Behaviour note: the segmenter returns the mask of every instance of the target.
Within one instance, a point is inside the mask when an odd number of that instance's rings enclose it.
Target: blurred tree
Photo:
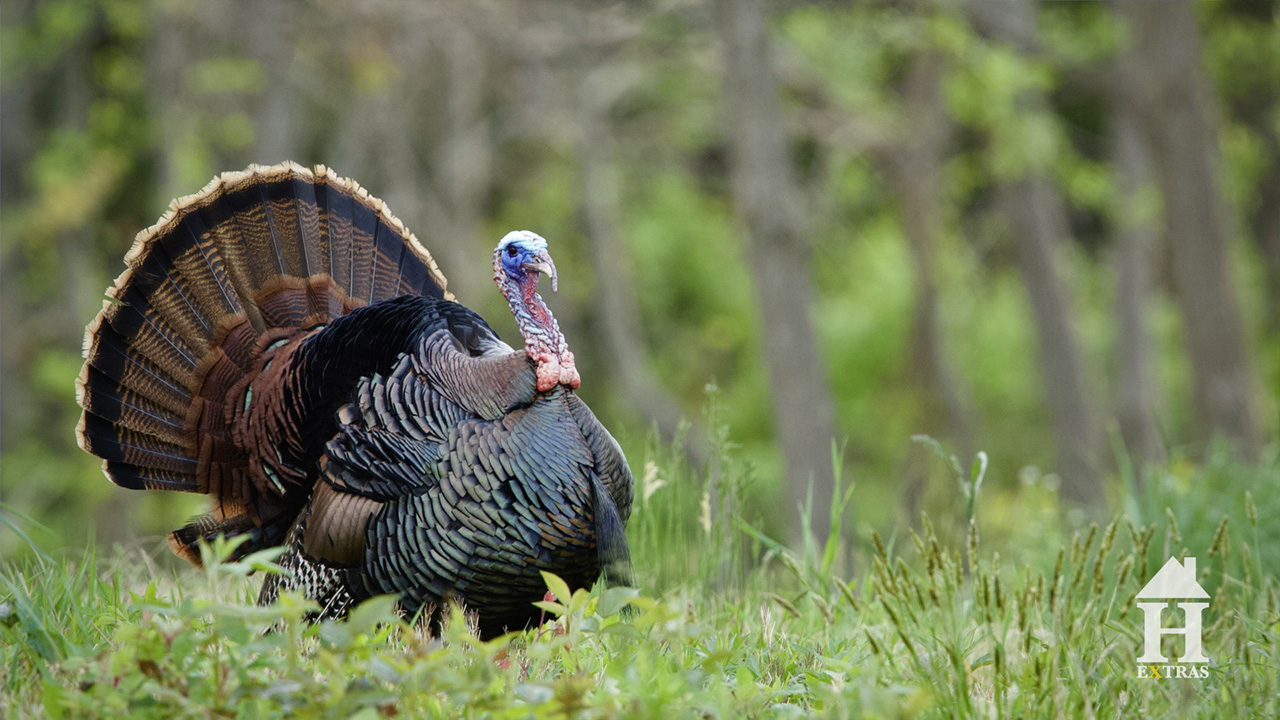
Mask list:
[[[252,150],[257,164],[273,164],[285,160],[306,161],[302,153],[303,138],[302,106],[293,77],[297,71],[294,29],[299,12],[305,8],[296,0],[278,0],[260,5],[240,5],[235,8],[234,21],[243,26],[248,42],[247,55],[256,60],[264,73],[264,91],[259,93],[254,123],[254,139]]]
[[[636,413],[655,424],[663,442],[671,442],[682,434],[682,415],[679,407],[652,368],[644,340],[630,252],[622,238],[619,183],[608,117],[617,102],[640,80],[641,68],[614,60],[620,43],[634,37],[636,31],[616,18],[624,7],[613,6],[568,20],[576,29],[578,62],[576,104],[577,137],[576,148],[582,165],[581,208],[587,236],[590,242],[601,320],[599,324],[605,347],[620,390]],[[711,459],[705,429],[694,423],[689,433],[687,450],[696,467],[705,467]]]
[[[1101,436],[1091,405],[1091,394],[1070,296],[1071,283],[1064,278],[1068,271],[1061,257],[1071,236],[1064,200],[1050,176],[1046,157],[1036,157],[1030,148],[1021,148],[1021,160],[999,187],[1000,205],[1018,249],[1019,264],[1035,318],[1045,396],[1052,416],[1057,453],[1056,472],[1062,477],[1062,496],[1073,503],[1096,506],[1105,503],[1098,452]],[[1030,0],[1015,0],[1008,2],[976,3],[969,6],[979,27],[998,42],[1009,45],[1025,57],[1034,58],[1039,52],[1035,4]],[[1014,102],[1018,112],[1043,118],[1050,112],[1042,91],[1032,86],[1024,88]]]
[[[7,503],[39,516],[51,514],[68,542],[79,545],[95,526],[105,541],[134,536],[128,501],[105,503],[109,490],[96,463],[75,448],[75,382],[85,324],[102,305],[102,287],[120,270],[119,257],[142,222],[140,192],[148,183],[147,155],[151,140],[140,56],[149,27],[138,6],[111,0],[94,2],[7,3],[4,10],[1,74],[4,139],[3,236],[0,242],[0,307],[5,317],[0,369],[5,391],[0,401],[3,431],[0,441]],[[0,533],[0,553],[10,544]]]
[[[975,414],[963,385],[953,370],[939,324],[939,291],[936,266],[937,247],[943,236],[945,192],[942,173],[952,127],[940,89],[945,68],[945,55],[924,43],[908,60],[899,89],[902,97],[901,116],[891,146],[882,150],[897,195],[902,229],[911,253],[914,299],[909,365],[911,383],[919,395],[915,431],[950,438],[956,443],[960,457],[971,458],[976,450],[974,430]],[[916,507],[932,456],[922,449],[911,456],[924,466],[912,468],[904,495],[908,517],[917,518]],[[929,3],[922,3],[921,13],[933,12]]]
[[[1248,352],[1230,252],[1230,236],[1220,181],[1215,102],[1205,72],[1193,4],[1118,3],[1118,10],[1127,21],[1136,83],[1125,88],[1141,109],[1142,126],[1151,149],[1163,196],[1164,232],[1171,252],[1174,289],[1181,312],[1187,353],[1192,365],[1195,428],[1203,440],[1218,434],[1235,442],[1247,456],[1255,456],[1261,439],[1255,396],[1259,388]]]
[[[645,439],[635,417],[657,418],[664,437],[705,402],[704,387],[716,383],[715,414],[759,477],[742,506],[775,516],[761,527],[780,535],[813,477],[818,532],[825,523],[831,434],[849,433],[848,464],[859,476],[860,521],[883,522],[894,511],[907,435],[922,430],[992,454],[991,487],[1013,495],[1018,467],[1039,466],[1061,473],[1067,497],[1079,497],[1079,468],[1102,453],[1088,377],[1113,376],[1110,405],[1132,457],[1156,458],[1190,439],[1187,427],[1260,438],[1275,400],[1239,374],[1253,363],[1280,379],[1280,135],[1275,128],[1280,46],[1275,3],[1070,5],[1015,3],[627,3],[397,2],[93,0],[4,0],[0,66],[0,233],[0,404],[5,500],[51,523],[73,546],[96,521],[103,541],[161,530],[164,500],[115,490],[71,443],[81,333],[137,231],[153,222],[172,197],[196,191],[216,172],[285,158],[331,165],[384,199],[436,256],[458,294],[511,338],[510,318],[489,283],[488,252],[505,230],[526,226],[552,237],[566,282],[552,302],[590,381],[582,390],[634,453]],[[1112,88],[1116,13],[1135,21],[1140,31]],[[1271,334],[1254,337],[1253,310],[1267,306]],[[1234,234],[1251,237],[1257,252],[1228,252]],[[776,483],[786,483],[789,508],[774,513]],[[724,72],[716,65],[716,37],[726,41]],[[1162,302],[1165,284],[1174,285],[1178,306]]]
[[[834,486],[831,447],[836,431],[831,399],[811,315],[814,296],[810,274],[812,250],[807,237],[807,224],[787,139],[787,131],[776,90],[764,0],[716,0],[716,24],[723,47],[724,113],[732,154],[731,174],[734,203],[748,231],[747,258],[754,280],[773,409],[774,428],[785,464],[789,508],[802,507],[811,496],[810,530],[820,544],[827,537]]]
[[[197,33],[187,31],[192,21],[187,17],[180,15],[176,6],[168,6],[158,9],[150,19],[153,39],[146,51],[146,71],[148,84],[153,91],[148,94],[149,114],[154,118],[160,136],[157,151],[159,157],[160,177],[156,187],[152,188],[157,206],[167,198],[174,198],[192,191],[188,176],[194,173],[183,171],[184,154],[195,154],[191,149],[192,144],[197,142],[197,123],[188,111],[196,105],[188,95],[183,81],[184,57],[188,47],[187,38]]]
[[[490,49],[503,34],[494,31],[493,8],[479,3],[448,3],[436,7],[432,17],[423,22],[443,61],[445,105],[442,134],[428,158],[428,164],[435,169],[433,191],[427,197],[428,205],[424,213],[430,237],[443,240],[439,244],[450,269],[451,289],[460,297],[474,297],[490,289],[491,271],[487,263],[477,261],[475,250],[482,246],[482,207],[492,183],[494,136],[489,116],[491,89],[489,66],[494,54]],[[497,238],[483,238],[495,244]]]
[[[1165,460],[1165,449],[1156,422],[1160,399],[1155,373],[1149,318],[1154,278],[1158,196],[1148,151],[1140,127],[1140,110],[1135,103],[1135,95],[1128,90],[1138,81],[1130,53],[1119,57],[1111,84],[1110,144],[1118,191],[1112,212],[1116,282],[1116,373],[1113,398],[1121,437],[1129,455],[1136,465],[1134,480],[1141,483],[1143,465]]]
[[[1258,249],[1266,271],[1266,312],[1267,330],[1273,336],[1280,335],[1280,126],[1280,44],[1280,5],[1274,2],[1254,2],[1250,0],[1229,0],[1214,7],[1213,21],[1205,45],[1216,57],[1218,90],[1225,99],[1229,113],[1247,133],[1246,152],[1259,169],[1251,180],[1251,196],[1239,210],[1244,213],[1246,225]]]

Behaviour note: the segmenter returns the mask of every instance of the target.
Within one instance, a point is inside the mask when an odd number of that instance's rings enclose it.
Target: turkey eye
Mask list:
[[[508,246],[507,253],[509,257],[515,257],[517,253],[517,248],[513,245]]]

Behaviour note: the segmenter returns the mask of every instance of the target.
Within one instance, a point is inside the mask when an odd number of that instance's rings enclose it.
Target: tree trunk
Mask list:
[[[184,87],[183,74],[188,61],[187,51],[193,33],[189,31],[191,20],[189,10],[165,4],[156,7],[153,20],[152,40],[147,57],[147,83],[151,89],[148,96],[160,135],[158,157],[160,168],[151,206],[163,208],[173,198],[184,196],[208,180],[201,171],[200,178],[184,177],[180,153],[186,145],[184,135],[197,125],[189,109],[194,105]]]
[[[1183,319],[1185,342],[1192,369],[1194,414],[1198,436],[1206,441],[1217,434],[1234,442],[1247,458],[1256,456],[1260,435],[1255,397],[1259,387],[1250,361],[1231,260],[1230,235],[1218,174],[1218,137],[1214,120],[1216,107],[1203,66],[1199,34],[1195,24],[1194,6],[1188,3],[1129,3],[1116,6],[1129,25],[1132,59],[1137,77],[1123,92],[1132,94],[1142,110],[1142,125],[1151,148],[1163,196],[1164,229],[1172,257],[1172,272],[1176,295]]]
[[[358,4],[358,22],[379,29],[388,68],[406,69],[394,83],[356,89],[343,115],[344,122],[335,134],[334,166],[379,194],[403,222],[418,234],[448,280],[448,289],[464,304],[478,305],[492,290],[489,257],[493,247],[478,244],[482,201],[490,186],[492,163],[490,130],[484,107],[488,87],[485,18],[475,6],[461,3],[410,5],[371,2]],[[404,23],[425,29],[411,32]]]
[[[0,418],[4,419],[6,431],[0,434],[0,452],[9,451],[32,425],[33,404],[28,383],[20,381],[26,373],[24,366],[28,352],[24,341],[26,308],[21,289],[21,269],[18,262],[17,243],[7,242],[0,246],[0,327],[0,389]],[[0,166],[0,196],[10,208],[30,201],[25,170],[36,153],[39,142],[36,92],[40,79],[33,70],[28,70],[7,80],[0,90],[0,108],[4,112],[0,124],[0,143],[4,148],[4,161]],[[34,2],[25,2],[5,7],[5,21],[15,24],[29,22],[34,8]]]
[[[1068,283],[1063,280],[1058,254],[1069,237],[1062,197],[1044,176],[1035,176],[1010,183],[1002,189],[1002,202],[1013,234],[1019,245],[1019,266],[1027,288],[1035,319],[1046,399],[1051,413],[1057,447],[1056,469],[1060,477],[1062,497],[1075,504],[1098,506],[1105,502],[1096,448],[1101,440],[1090,407],[1091,392],[1085,375],[1078,333],[1074,324]]]
[[[254,126],[253,163],[269,165],[293,159],[306,165],[307,159],[301,156],[302,144],[299,140],[303,129],[298,121],[296,84],[291,77],[294,49],[292,43],[292,25],[300,6],[287,0],[278,0],[270,3],[240,6],[236,8],[240,13],[239,21],[248,37],[248,54],[260,63],[266,78],[265,89],[259,94]]]
[[[1271,168],[1258,187],[1259,199],[1250,223],[1254,239],[1265,267],[1266,275],[1266,322],[1268,332],[1272,335],[1280,335],[1280,142],[1272,131],[1261,129],[1260,135],[1269,146],[1272,162]]]
[[[1035,158],[1027,158],[1028,166],[1021,177],[1007,182],[1000,189],[1000,201],[1019,251],[1019,265],[1030,299],[1035,320],[1046,400],[1051,414],[1057,448],[1056,469],[1060,477],[1063,499],[1078,505],[1098,506],[1106,503],[1097,453],[1101,435],[1090,407],[1091,393],[1085,370],[1069,292],[1060,255],[1070,236],[1064,200]],[[1035,6],[1028,0],[1005,3],[976,3],[971,6],[976,20],[994,39],[1009,44],[1028,56],[1037,53]],[[1031,89],[1018,100],[1025,112],[1048,113],[1044,95]]]
[[[1268,170],[1255,186],[1257,199],[1248,210],[1248,225],[1266,271],[1266,330],[1270,336],[1280,335],[1280,134],[1274,124],[1278,107],[1274,70],[1264,68],[1258,71],[1260,76],[1245,74],[1247,69],[1239,69],[1234,73],[1229,115],[1250,130],[1260,145],[1262,158]],[[1280,10],[1275,3],[1256,2],[1252,0],[1227,0],[1222,11],[1228,14],[1232,21],[1254,33],[1267,33],[1280,19]]]
[[[834,481],[830,447],[835,434],[834,413],[810,312],[814,296],[810,274],[812,250],[806,236],[806,221],[773,75],[764,0],[717,0],[717,26],[724,46],[724,109],[733,159],[731,172],[734,203],[745,224],[749,241],[747,248],[759,311],[775,428],[786,468],[789,509],[803,505],[812,492],[809,522],[813,536],[820,544],[827,536]],[[796,539],[802,538],[799,526],[793,526]]]
[[[607,112],[618,94],[617,69],[601,64],[590,47],[582,51],[577,113],[579,129],[578,152],[582,160],[582,206],[597,282],[597,293],[608,362],[628,404],[640,414],[656,424],[660,438],[669,443],[679,435],[682,419],[679,406],[650,367],[644,345],[630,254],[621,236],[617,170],[612,157],[613,139],[606,126]],[[703,428],[693,423],[689,434],[687,451],[691,462],[700,469],[706,467],[709,459],[709,441]]]
[[[931,50],[921,50],[913,60],[900,91],[903,104],[901,133],[886,154],[888,175],[895,187],[901,208],[901,223],[911,252],[914,301],[909,366],[912,384],[918,398],[913,432],[949,437],[961,458],[971,458],[975,452],[974,412],[960,380],[953,373],[939,326],[936,248],[942,234],[941,169],[951,128],[941,96],[942,57]],[[930,453],[913,451],[908,459],[902,503],[907,518],[916,518],[932,459]]]
[[[912,272],[915,295],[910,365],[915,385],[921,389],[922,399],[919,415],[926,425],[919,429],[931,433],[944,432],[956,443],[962,458],[974,454],[974,413],[964,389],[952,370],[938,323],[938,290],[935,266],[937,245],[942,235],[941,171],[950,128],[941,96],[941,58],[935,52],[923,51],[912,63],[903,88],[905,130],[890,160],[890,175],[899,193],[903,230],[912,254]]]
[[[1112,159],[1116,171],[1119,193],[1113,227],[1115,235],[1114,266],[1116,277],[1116,347],[1115,410],[1122,439],[1135,468],[1135,482],[1141,482],[1143,465],[1162,462],[1165,458],[1165,449],[1157,426],[1158,386],[1154,381],[1148,315],[1153,283],[1152,274],[1156,242],[1155,217],[1148,214],[1156,208],[1146,200],[1154,182],[1149,156],[1141,134],[1137,110],[1133,105],[1133,96],[1122,89],[1132,82],[1132,66],[1122,59],[1118,72],[1120,81],[1113,85],[1110,137]]]
[[[473,298],[492,289],[490,264],[477,261],[476,249],[491,252],[491,247],[478,243],[482,214],[482,203],[491,183],[493,166],[492,149],[495,143],[485,107],[488,87],[488,58],[486,48],[491,39],[483,31],[484,15],[480,7],[443,6],[434,40],[443,54],[447,92],[444,131],[435,158],[434,186],[443,211],[434,222],[442,258],[450,267],[451,290],[460,298]],[[495,245],[498,238],[489,238]]]

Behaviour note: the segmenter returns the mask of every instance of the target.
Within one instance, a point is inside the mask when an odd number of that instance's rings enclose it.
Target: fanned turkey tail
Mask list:
[[[127,268],[108,290],[102,311],[87,328],[84,350],[86,361],[77,383],[77,398],[84,411],[76,432],[81,448],[103,459],[105,475],[122,487],[210,494],[213,512],[170,534],[175,553],[199,565],[197,542],[220,534],[249,536],[240,553],[280,543],[311,491],[294,477],[287,482],[251,462],[235,421],[251,401],[250,381],[270,364],[274,351],[298,337],[360,306],[411,293],[452,300],[432,257],[376,197],[321,165],[311,169],[288,163],[221,175],[197,194],[176,200],[157,224],[139,234],[126,258]]]

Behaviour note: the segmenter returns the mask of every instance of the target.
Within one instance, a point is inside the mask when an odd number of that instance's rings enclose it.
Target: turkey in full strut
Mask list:
[[[603,574],[610,583],[631,583],[629,551],[624,531],[632,500],[632,475],[616,442],[574,392],[580,382],[573,355],[536,288],[543,273],[556,285],[556,270],[543,239],[527,231],[505,236],[493,254],[494,278],[510,305],[526,347],[518,352],[502,342],[482,318],[454,300],[430,255],[377,198],[326,168],[286,164],[224,174],[195,195],[176,200],[156,225],[140,233],[97,318],[88,326],[77,398],[84,410],[77,434],[82,448],[103,459],[106,476],[126,488],[208,493],[213,511],[170,534],[175,553],[199,565],[198,542],[218,536],[245,537],[239,555],[283,543],[286,574],[267,577],[260,600],[268,603],[284,590],[300,590],[320,604],[323,617],[340,616],[364,597],[395,593],[407,614],[459,601],[476,614],[482,637],[522,628],[539,617],[532,604],[546,591],[539,570],[557,573],[573,587],[587,587]]]

